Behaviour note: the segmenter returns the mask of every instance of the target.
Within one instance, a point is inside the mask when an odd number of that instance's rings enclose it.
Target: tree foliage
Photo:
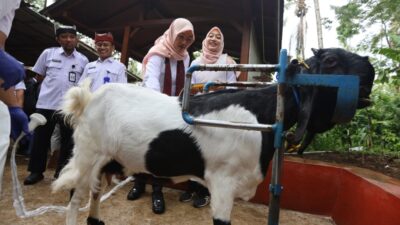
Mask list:
[[[394,85],[383,84],[379,84],[374,87],[372,98],[374,103],[372,107],[357,112],[355,118],[348,124],[336,126],[335,128],[328,132],[318,135],[310,148],[314,150],[336,150],[340,151],[347,150],[352,147],[361,146],[365,149],[377,152],[395,152],[400,153],[400,122],[400,97],[399,92]]]
[[[365,150],[383,153],[390,153],[400,154],[400,51],[400,0],[349,0],[348,4],[334,8],[339,24],[337,31],[339,40],[347,49],[354,50],[358,52],[368,52],[376,72],[376,78],[375,83],[371,97],[373,101],[373,106],[362,110],[357,111],[355,118],[349,124],[337,126],[329,132],[318,135],[312,144],[310,149],[319,150],[337,150],[341,151],[360,146]]]
[[[400,0],[350,0],[348,4],[340,7],[334,7],[339,23],[337,30],[339,41],[348,48],[351,48],[354,43],[354,39],[361,39],[356,43],[355,50],[374,53],[378,56],[372,59],[378,71],[378,82],[393,82],[399,85],[400,73]]]
[[[42,10],[45,6],[46,1],[44,0],[25,0],[25,2],[30,4],[31,5],[33,10],[38,11]]]

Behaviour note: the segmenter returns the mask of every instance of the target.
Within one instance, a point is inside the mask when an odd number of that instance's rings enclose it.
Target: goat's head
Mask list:
[[[359,97],[357,107],[360,109],[369,106],[371,103],[369,99],[374,79],[375,72],[367,57],[363,57],[340,48],[331,48],[327,49],[312,49],[314,56],[306,60],[304,65],[296,66],[289,66],[288,70],[290,74],[296,73],[319,74],[330,74],[353,75],[358,75],[360,80]],[[336,98],[337,90],[334,88],[320,87],[314,87],[310,88],[303,88],[301,92],[302,98],[302,106],[299,113],[295,137],[290,142],[299,143],[306,130],[314,133],[318,133],[326,131],[332,128],[335,123],[331,121],[336,103]]]
[[[369,61],[368,57],[363,57],[358,55],[339,48],[331,48],[327,49],[312,49],[314,56],[307,60],[306,63],[310,64],[310,69],[309,73],[329,74],[358,75],[360,80],[358,107],[356,108],[365,108],[371,104],[369,97],[371,92],[375,74],[374,68]]]

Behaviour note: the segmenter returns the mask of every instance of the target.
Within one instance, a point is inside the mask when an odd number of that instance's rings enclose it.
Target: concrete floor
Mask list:
[[[182,225],[211,225],[212,221],[209,207],[198,209],[193,208],[189,203],[182,203],[178,201],[180,191],[168,188],[164,188],[166,204],[166,212],[161,215],[156,215],[151,212],[151,194],[148,192],[141,198],[135,201],[127,201],[126,196],[132,184],[129,183],[103,203],[101,205],[101,210],[102,220],[109,225],[171,225],[175,224]],[[52,212],[43,214],[39,216],[23,219],[16,216],[13,206],[11,174],[8,160],[3,179],[3,193],[0,200],[0,225],[23,225],[27,224],[44,225],[59,225],[64,224],[65,215]],[[50,186],[54,172],[50,170],[46,172],[44,180],[37,184],[32,186],[23,186],[24,199],[27,210],[32,210],[41,206],[48,205],[59,205],[66,206],[68,199],[68,192],[64,192],[53,194],[51,193]],[[268,206],[256,204],[243,201],[236,201],[234,207],[232,214],[232,225],[267,225]],[[280,224],[285,225],[333,225],[334,221],[330,218],[290,211],[286,210],[282,210],[280,216]],[[19,179],[21,183],[28,174],[26,170],[27,165],[27,161],[20,157],[17,160]],[[86,224],[86,219],[88,212],[81,212],[79,215],[79,224]]]

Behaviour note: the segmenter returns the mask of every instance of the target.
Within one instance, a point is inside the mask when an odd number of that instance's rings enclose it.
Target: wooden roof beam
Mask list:
[[[63,17],[67,20],[71,22],[78,27],[80,27],[94,33],[96,30],[97,29],[93,29],[79,22],[71,17],[68,16],[68,11],[64,11],[62,14]]]
[[[117,11],[116,11],[110,15],[102,15],[102,19],[97,21],[96,20],[96,24],[101,24],[107,21],[109,21],[113,19],[115,17],[133,8],[134,7],[138,7],[138,4],[141,8],[141,12],[145,10],[142,3],[141,5],[140,2],[135,2],[129,5],[125,6],[124,6],[120,9]]]
[[[97,27],[94,29],[99,30],[119,30],[124,29],[125,26],[138,27],[148,28],[149,27],[158,27],[161,25],[165,25],[167,26],[171,24],[174,19],[175,18],[169,18],[167,19],[162,19],[148,20],[136,21],[126,24],[118,26],[108,27]],[[240,32],[242,32],[242,26],[238,23],[234,21],[230,20],[226,18],[216,17],[212,18],[206,17],[188,17],[187,19],[193,23],[202,23],[219,22],[231,24],[232,26]]]

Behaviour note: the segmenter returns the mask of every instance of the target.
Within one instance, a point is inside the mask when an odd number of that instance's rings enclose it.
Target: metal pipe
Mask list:
[[[238,87],[264,87],[270,85],[276,84],[276,82],[237,82],[233,83],[217,82],[210,82],[212,81],[205,83],[203,87],[203,92],[207,93],[208,92],[210,87],[215,86],[221,86]]]
[[[189,104],[190,92],[192,73],[195,71],[211,70],[212,71],[274,71],[280,68],[280,65],[272,64],[265,65],[233,64],[200,64],[189,67],[186,73],[182,104],[182,117],[185,122],[191,125],[209,126],[218,127],[238,129],[242,129],[264,131],[275,131],[275,125],[261,124],[252,124],[236,122],[224,121],[197,119],[193,118],[189,113]]]
[[[284,109],[284,96],[286,85],[286,77],[285,73],[287,62],[287,53],[285,49],[282,49],[280,53],[278,75],[277,105],[276,116],[276,127],[275,132],[274,143],[275,151],[272,164],[272,168],[271,183],[269,188],[270,192],[269,210],[268,223],[270,225],[279,225],[280,196],[281,192],[283,189],[280,181],[281,179],[283,159],[284,147],[282,146],[283,136]]]
[[[224,64],[200,64],[192,66],[188,69],[187,73],[189,72],[191,73],[195,71],[206,71],[204,70],[211,71],[249,71],[262,72],[266,72],[270,71],[271,72],[276,71],[279,67],[279,65],[275,64]]]

